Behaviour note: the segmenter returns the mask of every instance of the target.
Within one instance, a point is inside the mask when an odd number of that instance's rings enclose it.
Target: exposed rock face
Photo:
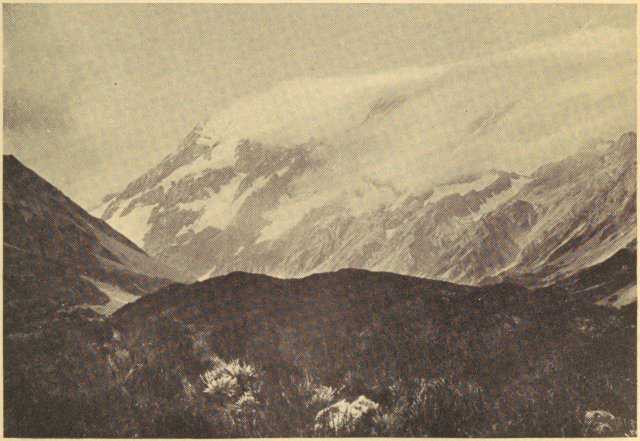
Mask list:
[[[121,222],[136,225],[136,212],[149,211],[143,243],[149,253],[204,278],[239,270],[285,277],[296,277],[348,267],[387,271],[471,284],[495,282],[509,278],[525,283],[545,284],[609,257],[636,238],[636,194],[635,133],[623,136],[603,152],[579,153],[560,162],[544,166],[528,177],[495,170],[450,180],[420,194],[401,193],[369,210],[355,213],[344,196],[329,199],[301,215],[287,194],[299,178],[314,166],[310,147],[278,151],[245,141],[236,147],[237,161],[234,165],[183,178],[167,190],[158,186],[130,200],[112,199],[103,217],[116,226]],[[373,185],[371,193],[387,191]],[[202,194],[209,194],[208,198],[196,200]]]
[[[607,258],[635,238],[636,138],[634,133],[636,121],[635,59],[620,42],[634,35],[618,35],[612,30],[598,30],[540,47],[534,46],[452,65],[388,72],[375,76],[294,81],[234,104],[212,116],[207,123],[196,127],[172,155],[128,185],[122,193],[109,196],[95,213],[152,255],[202,279],[235,271],[257,272],[280,277],[296,277],[348,267],[387,271],[465,283],[479,284],[536,274],[542,284]]]
[[[621,419],[604,410],[596,410],[594,411],[586,411],[584,419],[584,426],[583,433],[585,437],[613,437],[630,436],[630,433],[625,433],[625,422]]]
[[[350,403],[344,399],[318,412],[316,417],[315,430],[318,434],[347,432],[358,424],[362,418],[374,412],[379,408],[378,404],[368,399],[364,396],[360,396],[359,398]]]

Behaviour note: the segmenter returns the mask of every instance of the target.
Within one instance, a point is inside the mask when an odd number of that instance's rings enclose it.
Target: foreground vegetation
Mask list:
[[[388,275],[340,272],[327,282],[319,276],[304,285],[242,274],[180,290],[172,288],[122,310],[108,321],[82,309],[62,315],[40,329],[4,336],[5,436],[48,437],[184,437],[413,436],[480,437],[619,436],[635,434],[636,396],[636,303],[619,310],[596,306],[556,290],[530,290],[508,285],[477,289]],[[377,405],[375,409],[352,421],[329,425],[317,419],[319,412],[342,399],[351,402],[362,395]],[[588,412],[598,410],[612,416],[608,422],[584,420]],[[231,303],[222,290],[227,282],[239,288],[232,293],[239,299]],[[338,291],[333,297],[324,291],[327,286]]]

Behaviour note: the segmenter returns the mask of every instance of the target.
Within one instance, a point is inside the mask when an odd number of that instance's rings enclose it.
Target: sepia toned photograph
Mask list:
[[[444,437],[448,438],[637,437],[637,6],[628,4],[3,4],[3,435],[12,438],[181,438]]]

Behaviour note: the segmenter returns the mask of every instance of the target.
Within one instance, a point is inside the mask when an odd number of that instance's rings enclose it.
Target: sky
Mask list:
[[[636,5],[575,5],[295,4],[109,4],[3,5],[3,151],[16,157],[84,207],[95,207],[105,194],[117,191],[177,148],[184,136],[198,123],[240,99],[266,91],[283,82],[298,78],[322,78],[338,75],[359,75],[412,66],[431,66],[497,52],[558,36],[575,33],[585,26],[636,27]]]

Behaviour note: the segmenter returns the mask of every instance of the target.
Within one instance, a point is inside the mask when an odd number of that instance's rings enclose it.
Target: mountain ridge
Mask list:
[[[189,281],[178,271],[157,261],[120,233],[113,229],[104,221],[93,217],[60,191],[24,165],[15,156],[3,156],[3,233],[4,269],[3,273],[5,324],[5,332],[35,323],[61,311],[88,306],[104,313],[113,312],[113,292],[121,291],[135,297],[149,293],[176,280]]]
[[[349,267],[366,268],[474,284],[486,283],[555,265],[559,278],[565,266],[576,266],[567,257],[580,257],[580,246],[588,257],[583,266],[605,259],[635,238],[635,165],[636,135],[629,131],[603,151],[579,152],[561,161],[542,166],[528,177],[496,170],[451,178],[423,194],[400,193],[384,183],[371,182],[361,193],[364,198],[380,193],[393,195],[391,205],[382,197],[379,208],[354,213],[340,198],[326,205],[320,204],[301,216],[295,210],[295,204],[288,213],[280,201],[289,200],[289,187],[312,166],[309,150],[302,146],[277,152],[247,140],[238,146],[239,162],[232,167],[207,171],[202,178],[185,178],[172,185],[166,194],[160,186],[121,206],[119,210],[128,214],[139,204],[150,203],[152,224],[145,236],[150,242],[146,247],[154,255],[204,277],[239,270],[291,277]],[[198,194],[212,189],[229,200],[233,210],[223,204],[209,205],[196,199]],[[286,217],[273,217],[273,208],[281,211]],[[554,245],[544,257],[539,250]],[[299,201],[313,207],[312,195],[306,202]],[[584,224],[575,223],[576,215]],[[604,205],[597,199],[604,195]],[[601,241],[592,239],[600,233]]]
[[[444,66],[402,69],[372,75],[289,81],[263,93],[235,102],[195,127],[173,153],[124,187],[125,191],[108,196],[94,212],[150,254],[200,279],[240,270],[291,278],[350,266],[476,284],[553,267],[551,279],[576,269],[571,257],[586,252],[586,265],[606,258],[634,238],[635,216],[625,206],[635,195],[635,137],[620,135],[635,130],[635,86],[626,80],[635,74],[636,62],[621,42],[623,33],[610,29],[588,29],[566,38]],[[594,193],[621,199],[622,207],[606,201],[613,217],[609,219],[584,186]],[[583,235],[569,219],[593,211],[593,229]],[[587,237],[595,227],[627,236],[599,241]],[[538,244],[548,240],[558,251]],[[498,237],[503,223],[505,238]]]

